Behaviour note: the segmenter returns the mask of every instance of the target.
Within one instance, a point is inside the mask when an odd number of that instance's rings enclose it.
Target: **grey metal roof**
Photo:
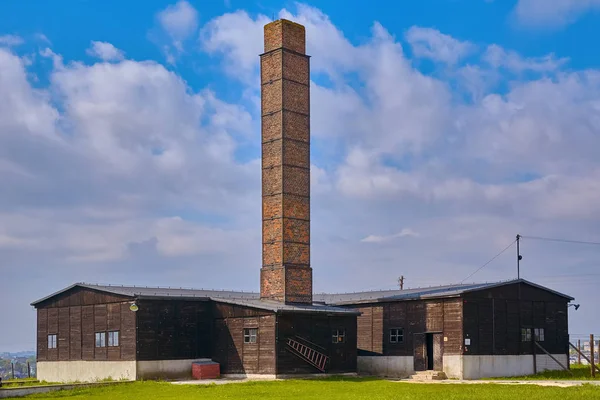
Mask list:
[[[518,283],[524,283],[540,289],[545,290],[570,300],[575,300],[569,296],[525,280],[521,279],[501,282],[489,283],[456,284],[424,288],[331,294],[313,294],[313,305],[293,305],[261,300],[259,293],[221,290],[214,290],[136,286],[102,285],[83,283],[77,283],[43,298],[30,304],[34,306],[52,297],[76,287],[81,287],[139,299],[180,299],[204,301],[210,300],[279,312],[313,312],[336,313],[354,313],[354,311],[338,307],[346,305],[394,301],[454,297],[470,292]]]
[[[102,285],[83,283],[77,283],[36,301],[30,305],[36,305],[50,298],[67,291],[75,287],[80,287],[138,299],[178,299],[204,301],[212,300],[219,302],[238,305],[272,311],[277,313],[288,312],[325,313],[332,314],[349,314],[354,315],[359,313],[354,310],[320,304],[309,305],[287,304],[271,301],[260,300],[260,293],[248,292],[217,290],[192,289],[184,288],[132,286],[108,285]]]
[[[81,287],[129,297],[142,298],[188,298],[200,300],[203,299],[208,300],[213,297],[225,298],[254,299],[260,297],[258,293],[248,292],[195,289],[185,288],[158,287],[136,286],[110,285],[104,285],[84,283],[76,283],[35,301],[30,305],[35,305],[55,296],[77,287]]]
[[[545,290],[570,300],[575,300],[572,297],[534,283],[521,279],[501,282],[485,283],[459,284],[400,290],[371,291],[365,292],[330,294],[317,294],[313,295],[313,300],[319,302],[331,305],[344,305],[383,302],[399,300],[409,300],[426,299],[446,297],[456,297],[465,293],[518,283],[524,283],[540,289]]]

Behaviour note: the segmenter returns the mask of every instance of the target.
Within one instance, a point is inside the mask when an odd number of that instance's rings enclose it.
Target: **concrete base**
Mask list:
[[[400,378],[406,378],[414,374],[414,362],[412,356],[359,356],[357,359],[357,369],[359,374],[363,375],[387,377]]]
[[[496,355],[494,356],[462,356],[462,379],[476,379],[492,377],[509,377],[529,375],[534,374],[533,355]],[[559,370],[562,368],[547,355],[537,355],[537,372],[541,372],[545,370]],[[566,366],[567,358],[566,354],[552,355]]]
[[[533,355],[522,355],[506,356],[502,355],[486,356],[456,355],[444,355],[443,360],[443,370],[448,378],[457,379],[475,379],[497,377],[506,377],[530,375],[534,373]],[[359,356],[357,362],[358,374],[365,375],[398,378],[406,378],[415,374],[413,357],[409,356]],[[545,370],[561,370],[560,366],[547,355],[536,355],[537,371],[541,372]],[[567,366],[567,354],[552,355],[563,364]]]
[[[136,361],[41,361],[37,363],[37,379],[41,381],[66,383],[73,382],[97,382],[105,379],[122,380],[136,380]]]
[[[137,361],[137,379],[147,380],[156,379],[192,379],[192,363],[198,361],[213,361],[210,359],[187,359],[183,360],[168,360],[146,361]]]

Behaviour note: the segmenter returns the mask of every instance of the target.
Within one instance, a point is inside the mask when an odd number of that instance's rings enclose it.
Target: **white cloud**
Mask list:
[[[340,291],[395,287],[397,275],[404,274],[407,287],[460,281],[512,241],[516,234],[598,240],[597,226],[600,221],[600,171],[596,151],[600,146],[600,71],[561,71],[561,58],[535,59],[496,50],[494,69],[482,64],[462,67],[460,84],[474,96],[467,103],[457,96],[448,77],[429,76],[417,70],[391,31],[374,22],[371,35],[356,46],[319,10],[302,5],[293,13],[285,9],[279,14],[306,24],[312,73],[328,78],[329,85],[311,84],[312,180],[311,261],[314,269],[316,290]],[[55,61],[48,88],[28,82],[24,59],[5,49],[0,49],[0,228],[0,292],[13,293],[22,308],[8,311],[7,319],[21,319],[28,301],[78,280],[141,284],[257,289],[260,264],[260,163],[256,152],[237,157],[243,145],[258,142],[257,112],[221,100],[216,92],[187,86],[183,78],[156,62],[68,63],[48,48],[41,53]],[[264,17],[239,12],[218,17],[203,27],[200,41],[208,52],[222,55],[227,73],[241,77],[245,99],[257,105],[257,75]],[[523,241],[523,276],[543,284],[563,270],[585,272],[600,262],[599,253]],[[514,253],[506,253],[471,279],[481,281],[514,277]],[[579,303],[592,304],[595,286],[575,279],[552,287],[578,296]],[[528,73],[496,92],[489,79],[507,79],[497,69]],[[580,312],[570,326],[581,326],[588,317]],[[31,273],[23,280],[23,269]]]
[[[532,58],[523,57],[514,51],[508,51],[501,47],[495,44],[488,47],[482,57],[485,62],[496,68],[505,68],[512,72],[519,73],[529,71],[540,73],[552,72],[557,70],[568,62],[568,58],[557,58],[553,53],[542,57]]]
[[[372,243],[377,243],[386,242],[397,238],[410,237],[416,237],[421,236],[416,232],[415,232],[409,228],[404,228],[398,233],[386,236],[370,235],[362,239],[361,238],[361,242]]]
[[[184,0],[180,0],[175,4],[169,6],[158,14],[158,19],[161,26],[169,36],[173,39],[173,43],[177,50],[182,51],[182,41],[190,37],[195,33],[198,26],[198,12],[190,3]]]
[[[20,36],[12,35],[0,35],[0,46],[5,46],[9,47],[21,45],[24,41],[23,40]]]
[[[600,0],[554,0],[550,1],[542,0],[519,0],[515,8],[515,14],[520,22],[527,25],[538,26],[562,26],[573,22],[580,16],[586,12],[594,10],[600,9]]]
[[[157,13],[158,28],[150,33],[150,37],[162,50],[169,64],[175,64],[178,57],[185,51],[184,44],[187,40],[194,36],[198,27],[198,12],[187,0],[181,0],[176,3],[168,6],[164,9]]]
[[[452,65],[456,64],[463,58],[476,49],[476,46],[467,41],[460,41],[448,35],[442,33],[435,29],[413,26],[406,32],[406,38],[412,48],[413,54],[419,58],[426,58]]]
[[[86,53],[91,56],[96,57],[104,61],[121,61],[124,57],[124,53],[120,50],[110,43],[97,41],[92,41],[92,46],[86,50]]]

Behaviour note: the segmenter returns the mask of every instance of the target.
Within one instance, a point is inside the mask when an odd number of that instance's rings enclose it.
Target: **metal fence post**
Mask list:
[[[592,334],[590,334],[590,356],[591,376],[594,377],[595,377],[595,365],[594,367],[595,361],[595,356],[594,352],[595,348],[594,343],[594,335]]]

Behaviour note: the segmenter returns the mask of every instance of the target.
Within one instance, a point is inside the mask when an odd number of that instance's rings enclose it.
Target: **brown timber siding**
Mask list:
[[[212,319],[210,302],[206,301],[162,300],[138,301],[137,322],[138,326],[137,333],[137,359],[141,361],[156,360],[168,360],[202,358],[209,358],[211,354],[211,345]]]
[[[213,306],[214,322],[215,326],[213,338],[214,342],[213,355],[213,360],[220,363],[222,374],[275,374],[275,334],[276,326],[274,313],[267,311],[215,302]],[[257,343],[244,343],[244,328],[258,328]]]
[[[461,354],[462,328],[462,301],[458,299],[442,299],[438,300],[425,300],[403,301],[376,304],[354,307],[363,314],[358,319],[358,345],[359,355],[412,356],[415,338],[415,334],[427,332],[441,332],[447,340],[442,342],[444,354]],[[390,331],[393,327],[403,329],[404,335],[404,343],[391,343],[389,337]]]
[[[464,294],[464,326],[465,338],[471,338],[471,346],[465,346],[464,354],[483,355],[509,355],[532,354],[532,342],[521,342],[521,328],[531,328],[533,333],[533,328],[544,328],[545,340],[540,343],[546,350],[554,354],[566,354],[568,350],[568,333],[567,306],[568,300],[551,292],[530,286],[526,284],[515,284]]]
[[[125,296],[114,296],[95,291],[78,288],[57,296],[37,306],[37,360],[43,361],[94,360],[135,360],[135,313],[129,310],[130,301],[124,301]],[[115,330],[119,331],[119,347],[95,348],[95,333]],[[57,334],[57,349],[48,349],[48,334]],[[108,302],[101,305],[95,302]]]
[[[327,367],[327,373],[335,373],[356,372],[357,342],[357,330],[356,316],[328,316],[320,314],[289,314],[277,315],[277,374],[318,373],[319,371],[289,351],[286,344],[288,338],[301,337],[319,346],[314,348],[330,357],[330,361]],[[332,344],[332,338],[333,329],[346,329],[346,341],[342,344]]]

